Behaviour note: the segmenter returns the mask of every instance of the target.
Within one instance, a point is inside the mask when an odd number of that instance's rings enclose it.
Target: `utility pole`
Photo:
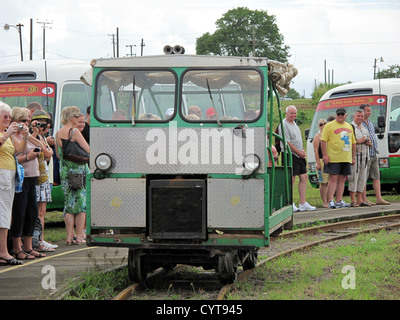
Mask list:
[[[381,58],[375,58],[374,61],[374,78],[372,79],[376,79],[376,75],[377,61],[384,62],[384,61],[383,57],[379,57]]]
[[[43,59],[45,59],[45,34],[46,24],[52,24],[52,22],[48,22],[47,20],[44,22],[37,21],[37,23],[42,24],[43,30]],[[50,27],[49,27],[50,29],[52,28]]]
[[[145,46],[143,38],[141,40],[141,56],[143,56],[143,47]]]
[[[23,56],[22,39],[22,32],[21,28],[25,25],[20,24],[20,23],[16,25],[10,25],[6,23],[4,26],[4,30],[7,31],[8,31],[10,27],[16,28],[19,34],[20,45],[20,49],[21,61],[23,61]]]
[[[131,57],[135,55],[136,57],[136,54],[133,54],[132,48],[137,46],[135,45],[127,45],[125,46],[130,48],[130,55],[128,54],[126,55]]]
[[[117,57],[119,57],[119,29],[117,26],[116,31],[116,36],[117,42],[116,46],[117,52]]]
[[[115,34],[108,34],[108,36],[112,36],[113,51],[113,56],[115,59]]]
[[[33,60],[33,19],[30,19],[30,60]]]

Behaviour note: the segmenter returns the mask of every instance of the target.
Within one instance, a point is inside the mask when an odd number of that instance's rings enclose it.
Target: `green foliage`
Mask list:
[[[389,65],[389,67],[388,69],[384,69],[378,72],[377,74],[377,78],[399,78],[400,76],[400,65]]]
[[[313,105],[317,105],[322,96],[329,90],[339,86],[343,84],[331,84],[331,85],[320,83],[318,87],[316,87],[312,95],[312,103]]]
[[[284,38],[279,32],[279,29],[276,24],[276,19],[274,15],[268,15],[267,11],[259,10],[251,10],[245,7],[240,7],[229,11],[216,21],[217,30],[212,34],[207,32],[197,39],[196,44],[196,53],[202,55],[249,56],[250,52],[253,52],[254,56],[265,57],[283,62],[287,61],[289,47],[283,44]]]
[[[284,96],[287,98],[294,99],[292,100],[296,99],[300,99],[301,97],[300,95],[295,89],[291,88],[287,91],[289,92]]]

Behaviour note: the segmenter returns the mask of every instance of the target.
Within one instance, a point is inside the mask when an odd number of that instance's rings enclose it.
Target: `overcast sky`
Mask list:
[[[377,61],[377,68],[384,69],[393,64],[400,64],[400,0],[271,0],[248,0],[244,1],[230,0],[148,0],[144,1],[120,0],[71,0],[65,1],[51,0],[3,0],[0,11],[0,26],[23,24],[22,33],[24,60],[29,60],[30,19],[33,19],[33,59],[42,59],[43,51],[43,24],[37,22],[46,22],[46,59],[70,58],[90,61],[93,58],[113,56],[112,36],[119,27],[119,56],[129,55],[131,46],[133,54],[140,55],[142,38],[144,43],[143,55],[163,54],[162,48],[166,45],[183,45],[187,54],[195,54],[195,39],[207,32],[214,33],[215,23],[228,10],[243,6],[253,10],[265,10],[270,15],[275,15],[277,24],[286,45],[290,46],[290,62],[298,68],[299,72],[292,85],[300,94],[311,95],[315,82],[325,82],[324,61],[326,60],[327,70],[333,70],[335,83],[354,82],[373,78],[375,60],[383,56],[384,62]],[[0,29],[0,72],[1,64],[20,61],[19,37],[17,29],[11,27],[8,31]]]

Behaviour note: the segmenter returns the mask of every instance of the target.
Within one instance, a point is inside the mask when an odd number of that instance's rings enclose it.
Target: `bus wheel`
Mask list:
[[[238,267],[237,257],[233,254],[231,252],[227,252],[227,253],[220,255],[218,259],[218,263],[217,272],[219,280],[223,283],[232,283],[236,280],[237,274],[237,265]]]
[[[129,249],[128,258],[128,269],[129,277],[132,282],[143,283],[146,278],[147,274],[146,269],[145,271],[144,259],[145,255],[141,250],[137,250]]]

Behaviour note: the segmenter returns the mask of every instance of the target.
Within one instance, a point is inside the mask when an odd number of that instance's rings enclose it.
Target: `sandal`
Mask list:
[[[32,249],[32,250],[25,252],[27,253],[34,256],[36,258],[41,258],[46,257],[46,255],[36,251]],[[35,254],[36,252],[37,254],[37,255]],[[35,253],[32,253],[33,252]]]
[[[361,202],[359,206],[364,207],[370,207],[371,205],[367,203],[363,202]]]
[[[81,244],[85,244],[86,242],[86,240],[84,239],[78,238],[77,236],[76,240],[76,244],[80,245]]]
[[[22,265],[23,263],[22,261],[15,259],[17,258],[12,257],[11,259],[7,259],[3,257],[0,257],[0,260],[3,260],[6,262],[2,262],[0,261],[0,266],[13,265]]]
[[[19,253],[14,254],[15,258],[19,260],[31,260],[35,259],[35,256],[31,255],[28,253],[22,250],[18,252]],[[22,258],[17,257],[21,254],[24,254],[25,256],[26,257]],[[29,256],[33,258],[28,258]]]
[[[68,238],[66,240],[66,245],[69,245],[76,244],[76,241],[74,239]]]
[[[359,204],[356,202],[351,202],[350,207],[359,207]]]

